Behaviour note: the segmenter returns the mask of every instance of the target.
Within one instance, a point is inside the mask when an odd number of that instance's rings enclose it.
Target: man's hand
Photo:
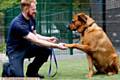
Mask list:
[[[66,50],[68,48],[63,45],[66,43],[59,43],[57,47],[62,50]]]
[[[46,40],[53,43],[55,43],[59,40],[55,37],[50,37]]]

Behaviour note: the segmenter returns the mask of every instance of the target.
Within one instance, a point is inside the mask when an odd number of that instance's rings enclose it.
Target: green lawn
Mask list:
[[[70,80],[77,80],[75,79],[80,80],[120,80],[120,73],[116,75],[111,76],[103,75],[96,75],[91,78],[93,79],[89,79],[84,76],[88,73],[88,64],[86,58],[73,58],[75,57],[67,59],[59,60],[58,63],[59,66],[58,73],[54,78],[49,78],[48,76],[49,62],[49,61],[42,66],[40,70],[39,70],[41,74],[45,75],[45,79],[54,80],[58,80],[56,79],[61,80],[67,80],[65,79]],[[55,70],[55,66],[53,62],[52,64],[52,68],[53,74]],[[26,70],[27,63],[25,66],[25,72]],[[0,73],[2,68],[0,65]]]
[[[57,63],[59,63],[59,67],[58,74],[53,78],[49,78],[51,79],[55,79],[53,80],[60,79],[65,80],[63,79],[67,80],[66,79],[72,80],[74,79],[83,80],[90,80],[84,76],[88,73],[88,66],[86,58],[79,58],[81,59],[72,58],[74,59],[62,60]],[[103,75],[96,75],[92,77],[92,80],[120,80],[120,72],[119,74],[111,76]],[[46,76],[46,79],[49,79],[48,75],[47,77],[48,72],[47,74],[49,66],[47,62],[41,69],[40,72]]]

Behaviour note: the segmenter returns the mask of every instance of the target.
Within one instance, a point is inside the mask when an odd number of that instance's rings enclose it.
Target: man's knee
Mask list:
[[[46,62],[47,61],[49,56],[52,54],[52,50],[50,49],[49,49],[45,50],[45,51],[41,57],[43,58],[44,62]]]
[[[52,49],[46,48],[43,48],[39,49],[40,50],[36,53],[40,56],[49,57],[50,54],[52,54]]]
[[[24,77],[24,76],[23,72],[18,69],[17,70],[15,69],[14,68],[10,63],[4,63],[3,65],[3,69],[2,76],[5,77]]]

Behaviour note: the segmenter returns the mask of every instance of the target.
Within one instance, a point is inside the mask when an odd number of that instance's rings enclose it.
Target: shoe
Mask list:
[[[10,63],[4,63],[3,66],[2,77],[15,77],[15,75],[11,69],[10,68]]]
[[[38,77],[42,79],[45,78],[44,75],[38,74],[36,74],[36,77]]]
[[[45,78],[44,75],[38,74],[26,74],[27,77],[39,77],[40,79],[44,79]]]
[[[4,63],[3,66],[2,77],[9,77],[8,72],[8,67],[11,65],[8,63]]]

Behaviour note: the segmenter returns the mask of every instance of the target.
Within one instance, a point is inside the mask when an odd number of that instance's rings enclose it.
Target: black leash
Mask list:
[[[53,77],[57,74],[58,66],[56,57],[53,49],[50,50],[52,50],[52,54],[50,54],[50,65],[48,75],[49,77]],[[52,75],[51,76],[52,64],[52,56],[53,56],[56,67],[56,72]]]

